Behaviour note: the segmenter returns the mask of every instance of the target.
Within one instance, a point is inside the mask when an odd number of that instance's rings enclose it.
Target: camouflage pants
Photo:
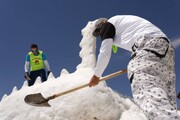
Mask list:
[[[180,120],[180,118],[177,113],[176,109],[177,109],[176,101],[175,82],[174,58],[174,49],[173,47],[166,38],[157,38],[143,37],[139,39],[138,39],[133,47],[134,53],[133,52],[133,57],[129,63],[128,66],[128,76],[131,81],[131,86],[134,100],[138,104],[141,109],[143,109],[149,120]]]

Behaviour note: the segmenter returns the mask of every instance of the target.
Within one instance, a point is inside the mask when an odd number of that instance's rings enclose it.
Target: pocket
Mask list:
[[[157,39],[153,39],[146,43],[145,47],[142,49],[148,52],[150,52],[154,54],[158,57],[160,58],[164,58],[166,55],[169,49],[169,43],[166,39],[162,38],[155,38]]]
[[[154,54],[158,57],[160,58],[164,58],[166,55],[168,51],[169,47],[170,46],[168,46],[165,51],[164,54],[161,54],[156,51],[147,49],[144,49],[145,51],[150,52]]]

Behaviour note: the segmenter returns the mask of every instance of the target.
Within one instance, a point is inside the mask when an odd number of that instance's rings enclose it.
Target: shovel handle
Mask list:
[[[55,94],[52,96],[48,97],[48,99],[54,99],[55,98],[69,93],[83,88],[89,86],[89,83],[88,83],[86,84],[85,84],[81,86],[71,89],[61,93]],[[123,69],[125,70],[121,70],[117,72],[110,74],[101,78],[100,77],[100,81],[102,81],[107,80],[120,75],[127,72],[127,69]]]

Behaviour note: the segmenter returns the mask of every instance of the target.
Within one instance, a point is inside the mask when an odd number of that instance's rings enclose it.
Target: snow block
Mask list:
[[[9,95],[5,94],[4,94],[1,100],[1,101],[7,97]]]
[[[55,78],[52,72],[49,74],[47,81],[48,80],[54,80]]]
[[[38,84],[42,83],[41,78],[42,77],[38,77],[35,82],[34,84]]]
[[[21,89],[28,87],[28,82],[26,81],[28,80],[24,81],[23,85],[22,85]]]
[[[15,85],[14,88],[12,90],[11,94],[19,90],[17,88]]]
[[[66,75],[70,73],[65,69],[62,69],[61,74],[60,72],[60,77],[62,75]]]

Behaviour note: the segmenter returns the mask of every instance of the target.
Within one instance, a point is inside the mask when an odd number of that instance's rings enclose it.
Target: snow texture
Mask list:
[[[83,38],[80,43],[81,50],[79,54],[83,61],[77,66],[77,70],[71,74],[65,69],[62,70],[59,77],[55,78],[52,73],[50,74],[47,81],[43,83],[40,82],[40,78],[37,78],[36,83],[32,87],[28,87],[26,80],[19,91],[15,86],[10,95],[4,95],[0,103],[0,120],[147,120],[143,112],[134,103],[131,98],[126,97],[117,93],[107,86],[105,82],[101,82],[100,84],[95,87],[90,88],[88,87],[82,89],[65,95],[49,101],[50,107],[36,107],[29,105],[24,102],[24,97],[29,94],[37,93],[41,92],[44,97],[50,96],[56,93],[62,92],[84,84],[88,83],[90,79],[93,74],[93,67],[94,69],[96,59],[95,54],[96,44],[95,37],[92,36],[92,31],[94,30],[95,22],[97,21],[90,21],[87,25],[82,31]]]

